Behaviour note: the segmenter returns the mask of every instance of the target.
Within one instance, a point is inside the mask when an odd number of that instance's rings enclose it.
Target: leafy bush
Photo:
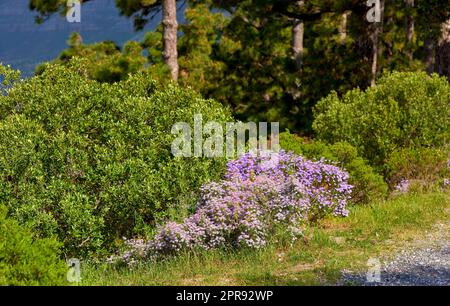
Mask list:
[[[286,131],[279,134],[279,141],[280,147],[284,150],[288,152],[292,152],[298,155],[303,155],[303,151],[305,140],[301,137],[297,135],[292,133],[287,129],[286,130]]]
[[[187,122],[192,128],[194,114],[202,114],[204,121],[224,122],[232,120],[228,111],[215,101],[202,99],[194,92],[171,85],[159,89],[145,73],[133,75],[125,81],[112,84],[99,83],[86,77],[86,62],[76,59],[65,66],[49,65],[41,75],[19,83],[9,90],[7,96],[0,96],[0,201],[8,204],[11,215],[47,236],[57,234],[69,254],[94,253],[109,247],[122,237],[145,233],[162,218],[183,218],[196,203],[198,191],[204,182],[220,178],[225,168],[226,160],[219,158],[175,158],[171,152],[171,143],[176,136],[171,134],[172,125],[177,122]]]
[[[160,228],[153,240],[147,243],[142,240],[129,240],[128,245],[130,249],[118,259],[132,264],[137,257],[157,257],[161,255],[173,254],[188,249],[208,249],[220,247],[239,247],[260,248],[266,245],[269,238],[273,238],[276,230],[285,229],[293,239],[302,234],[302,227],[309,222],[315,222],[326,215],[347,216],[346,205],[350,195],[352,186],[347,183],[348,173],[333,165],[310,161],[291,153],[282,152],[278,153],[253,155],[249,153],[243,155],[237,160],[229,162],[225,179],[217,183],[208,183],[202,189],[202,195],[195,213],[181,223],[169,222]]]
[[[0,95],[3,95],[8,88],[15,82],[20,78],[20,71],[14,70],[9,65],[7,66],[3,66],[0,62]]]
[[[142,54],[143,50],[139,43],[134,41],[129,41],[125,43],[122,50],[111,41],[106,41],[88,45],[82,43],[82,38],[79,33],[72,33],[68,41],[69,48],[64,51],[52,62],[62,64],[69,63],[72,58],[77,57],[81,57],[90,63],[86,67],[89,77],[101,82],[115,82],[126,79],[129,75],[137,72],[143,70],[146,60]],[[36,66],[35,72],[36,76],[42,73],[47,68],[47,63]]]
[[[0,286],[7,285],[60,285],[65,283],[66,269],[65,263],[59,257],[59,249],[60,243],[53,239],[42,239],[36,238],[28,228],[19,225],[17,221],[6,217],[6,210],[4,206],[0,206]]]
[[[434,75],[430,77],[425,72],[413,73],[406,73],[394,72],[383,76],[378,82],[377,86],[369,88],[364,92],[359,89],[355,89],[340,97],[334,92],[319,102],[316,107],[313,127],[319,139],[331,143],[346,141],[356,147],[361,154],[380,170],[389,154],[398,149],[411,147],[436,146],[444,145],[449,138],[450,132],[448,123],[450,96],[450,85],[445,78]]]
[[[390,188],[399,191],[406,191],[411,188],[428,189],[434,186],[438,183],[442,183],[444,179],[450,176],[450,171],[448,164],[449,153],[447,149],[427,148],[411,148],[400,150],[392,153],[389,157],[386,166],[387,175]]]
[[[354,188],[352,194],[352,201],[355,203],[369,203],[383,198],[387,196],[388,187],[381,175],[377,174],[371,166],[361,157],[357,156],[357,149],[345,142],[339,142],[330,146],[331,153],[336,156],[336,160],[340,162],[345,169],[350,173],[350,183],[354,185]]]
[[[307,142],[288,131],[280,134],[280,144],[283,149],[299,154],[311,159],[323,159],[336,162],[342,167],[346,169],[349,173],[349,182],[354,186],[352,192],[351,202],[356,203],[366,203],[386,197],[388,188],[381,175],[377,174],[374,170],[362,157],[358,156],[356,148],[345,142],[340,142],[330,145],[324,143],[320,141],[313,141]]]

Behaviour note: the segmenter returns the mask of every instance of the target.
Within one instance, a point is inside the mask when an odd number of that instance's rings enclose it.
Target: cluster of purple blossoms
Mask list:
[[[265,246],[276,229],[283,228],[289,231],[294,241],[302,232],[302,226],[328,215],[347,216],[346,205],[353,187],[348,184],[348,173],[333,165],[321,161],[311,161],[291,153],[280,151],[279,153],[263,154],[254,154],[248,153],[233,161],[229,162],[224,181],[207,183],[202,188],[196,212],[181,223],[169,222],[159,228],[151,241],[144,243],[140,240],[127,240],[129,250],[119,258],[129,264],[136,254],[141,258],[145,258],[176,253],[188,249],[208,249],[220,247],[241,247],[260,248]]]
[[[145,240],[141,239],[128,239],[124,238],[125,245],[127,250],[122,254],[118,257],[114,255],[110,256],[107,260],[108,263],[113,263],[120,259],[121,262],[125,262],[129,265],[135,264],[138,260],[143,258],[147,258],[148,254],[148,244]]]
[[[445,188],[450,187],[450,179],[446,178],[445,178],[443,182],[444,189]],[[450,170],[450,159],[448,160],[447,161],[447,170]]]
[[[410,184],[409,180],[405,179],[403,179],[396,185],[395,189],[397,192],[404,193],[408,192],[410,185]]]

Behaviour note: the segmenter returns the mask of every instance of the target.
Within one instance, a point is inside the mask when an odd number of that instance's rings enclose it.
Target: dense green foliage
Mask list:
[[[307,142],[301,138],[288,132],[280,133],[280,144],[283,149],[311,158],[319,159],[324,158],[328,160],[336,162],[350,173],[349,183],[354,186],[351,199],[352,203],[366,203],[384,198],[387,194],[387,186],[381,175],[377,174],[371,166],[362,158],[358,156],[356,148],[345,142],[338,142],[332,145],[328,145],[322,142],[318,141]]]
[[[0,96],[0,201],[6,203],[14,217],[46,235],[57,234],[70,254],[93,252],[109,246],[117,239],[144,233],[147,226],[150,230],[162,217],[182,218],[196,202],[196,192],[203,183],[220,177],[226,159],[214,158],[175,158],[171,152],[171,144],[175,136],[171,134],[172,125],[177,122],[188,122],[192,128],[194,114],[202,114],[204,121],[231,121],[230,113],[215,101],[202,99],[192,91],[169,85],[162,90],[145,74],[136,74],[125,81],[112,84],[100,83],[86,78],[88,62],[75,60],[68,69],[60,65],[48,65],[41,75],[15,85],[6,96]]]
[[[265,246],[261,223],[272,232],[272,222],[276,204],[283,208],[276,215],[282,220],[290,209],[286,197],[292,199],[292,207],[317,191],[331,194],[329,187],[340,180],[345,185],[332,189],[335,198],[351,195],[352,204],[372,203],[371,207],[353,205],[348,221],[325,220],[323,229],[311,224],[301,231],[299,248],[290,248],[297,258],[325,262],[323,272],[345,268],[336,260],[336,252],[348,252],[347,261],[364,257],[392,234],[401,234],[401,230],[428,225],[443,215],[446,194],[418,197],[408,196],[373,205],[387,197],[389,191],[403,193],[418,185],[421,192],[437,185],[441,191],[449,187],[450,84],[432,71],[449,76],[445,46],[450,47],[442,26],[450,17],[450,2],[438,0],[384,1],[381,23],[372,23],[365,17],[370,8],[362,0],[317,0],[303,1],[281,0],[179,0],[186,21],[179,25],[178,52],[179,76],[175,78],[167,65],[168,20],[147,33],[141,42],[130,41],[120,48],[112,40],[85,45],[77,32],[68,39],[68,47],[51,63],[38,66],[34,78],[19,81],[19,72],[0,64],[0,285],[37,285],[64,284],[65,268],[60,256],[98,259],[110,254],[125,242],[133,242],[140,254],[145,237],[160,237],[148,245],[171,251],[187,241],[194,246],[200,241],[209,249],[215,241],[244,241],[249,246]],[[203,121],[228,122],[234,120],[275,122],[298,133],[283,132],[280,136],[281,147],[310,159],[325,159],[345,170],[330,166],[313,174],[323,178],[333,170],[340,175],[321,184],[307,171],[297,191],[293,198],[291,182],[282,175],[271,181],[268,175],[238,177],[228,183],[222,179],[226,158],[188,157],[176,158],[171,151],[173,124],[185,121],[192,128],[195,114],[201,114]],[[136,30],[140,29],[161,10],[162,0],[115,0],[119,13],[133,19]],[[66,13],[66,0],[29,0],[29,8],[39,14],[37,21],[42,22],[54,13]],[[253,258],[247,260],[265,281],[282,260],[274,252],[286,248],[282,237],[275,246],[268,242],[272,271]],[[283,162],[271,158],[254,169],[293,176],[302,174],[302,167],[288,169]],[[251,155],[227,164],[239,173],[256,165]],[[156,263],[152,275],[176,276]],[[319,193],[318,212],[326,207],[323,195]],[[333,238],[326,233],[330,224],[338,227]],[[212,203],[198,212],[206,197]],[[292,231],[300,233],[300,226],[293,221]],[[299,166],[305,159],[295,157]],[[166,227],[156,227],[169,219]]]
[[[190,86],[207,98],[212,98],[231,107],[237,118],[246,121],[279,121],[282,127],[311,135],[312,109],[317,102],[334,90],[340,95],[358,86],[363,90],[371,84],[374,47],[374,32],[379,28],[367,21],[366,16],[369,9],[365,1],[345,0],[319,0],[303,1],[303,5],[297,5],[301,1],[278,0],[250,0],[238,1],[190,0],[178,13],[179,17],[184,12],[185,22],[179,26],[178,59],[180,67],[179,83],[184,86]],[[432,42],[437,46],[441,33],[442,23],[450,18],[450,2],[437,0],[416,0],[414,7],[408,8],[404,0],[385,1],[382,29],[378,35],[378,60],[375,77],[384,70],[417,71],[430,66],[435,50],[427,47]],[[112,51],[110,61],[104,57],[109,55],[98,45],[94,45],[86,56],[94,59],[92,52],[98,52],[101,60],[92,67],[96,79],[109,81],[126,78],[129,71],[140,68],[141,56],[137,55],[138,46],[134,45],[133,57],[128,56],[125,50],[121,56]],[[169,73],[163,59],[162,25],[146,34],[141,46],[146,51],[148,67],[153,78],[163,81],[168,80]],[[121,0],[115,3],[122,14],[133,19],[137,29],[141,28],[160,9],[161,1]],[[30,0],[31,8],[45,17],[49,14],[66,9],[63,1]],[[296,19],[304,22],[303,49],[298,63],[293,46],[293,24]],[[414,34],[409,42],[407,38],[407,18],[414,18]],[[104,63],[111,63],[112,76],[104,71]],[[71,47],[69,52],[85,55],[84,51]],[[439,70],[436,62],[435,69]]]
[[[428,189],[437,185],[438,183],[441,187],[443,182],[442,180],[450,177],[450,167],[448,163],[450,150],[442,148],[437,149],[433,148],[407,148],[393,152],[387,160],[386,165],[387,178],[390,186],[392,189],[403,181],[407,180],[410,184],[417,185],[412,187],[420,188],[418,190]]]
[[[0,286],[9,285],[60,285],[65,284],[65,278],[67,269],[65,264],[59,257],[59,251],[60,243],[52,238],[37,238],[30,229],[19,225],[17,221],[7,217],[5,206],[1,205],[0,208]]]
[[[85,58],[90,64],[86,66],[90,77],[101,82],[116,82],[127,78],[131,73],[135,73],[143,69],[145,61],[145,57],[141,55],[143,49],[138,42],[131,41],[127,42],[122,50],[111,41],[107,41],[89,45],[83,44],[81,36],[77,33],[73,33],[68,41],[69,48],[63,51],[55,62],[60,63],[67,63],[75,56]],[[41,74],[45,68],[45,64],[37,66],[36,71],[37,75]]]
[[[3,66],[0,62],[0,95],[6,94],[6,90],[10,87],[11,87],[13,83],[19,79],[20,75],[20,71],[15,70],[13,69],[9,66]]]
[[[376,87],[371,87],[364,92],[359,89],[355,89],[340,97],[335,91],[319,102],[316,108],[316,115],[313,127],[319,139],[332,143],[340,141],[346,141],[356,147],[359,153],[380,169],[390,153],[400,149],[411,147],[415,148],[446,145],[450,135],[449,119],[450,111],[450,85],[445,78],[440,78],[436,75],[430,77],[424,73],[404,73],[394,72],[383,76],[379,81]]]

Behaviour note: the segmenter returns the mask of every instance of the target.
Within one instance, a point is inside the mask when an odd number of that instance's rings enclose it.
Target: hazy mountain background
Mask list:
[[[127,40],[142,40],[145,30],[154,29],[160,21],[160,16],[156,16],[146,27],[143,31],[135,32],[131,20],[119,14],[114,0],[97,0],[83,4],[81,14],[81,23],[68,23],[63,15],[56,14],[41,25],[35,24],[36,13],[29,10],[28,5],[28,0],[0,0],[0,61],[4,64],[10,64],[13,68],[21,70],[24,78],[32,75],[35,67],[38,63],[54,59],[63,49],[67,48],[66,42],[71,32],[78,32],[82,35],[84,43],[90,43],[107,40],[113,41],[120,46]]]

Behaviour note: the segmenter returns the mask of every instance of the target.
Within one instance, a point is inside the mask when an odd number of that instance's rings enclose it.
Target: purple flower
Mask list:
[[[399,192],[404,193],[408,192],[410,186],[410,182],[406,179],[402,179],[397,185],[395,188],[395,190]]]
[[[130,251],[121,256],[121,260],[128,262],[133,255],[155,257],[173,254],[186,249],[208,249],[220,247],[241,247],[260,248],[266,245],[269,237],[273,236],[277,229],[283,228],[290,233],[293,241],[300,235],[305,224],[328,215],[347,216],[346,206],[353,188],[348,183],[348,173],[333,165],[327,164],[324,160],[311,161],[291,153],[280,151],[279,153],[263,154],[245,154],[238,159],[228,163],[225,179],[219,182],[211,182],[202,187],[196,212],[181,223],[168,222],[159,228],[152,240],[145,243],[141,240],[127,240]]]

